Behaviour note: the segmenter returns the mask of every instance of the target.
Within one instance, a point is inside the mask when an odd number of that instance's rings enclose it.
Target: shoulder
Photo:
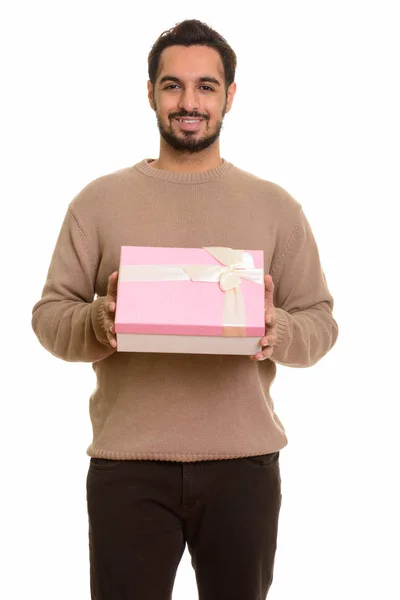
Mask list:
[[[125,167],[112,172],[101,175],[91,180],[82,188],[78,192],[73,198],[69,204],[69,208],[74,215],[87,214],[104,207],[104,203],[114,196],[118,196],[124,189],[131,185],[134,172],[133,167]]]
[[[234,174],[238,185],[241,185],[249,191],[253,199],[258,199],[268,205],[268,207],[280,214],[288,216],[293,214],[293,218],[298,218],[302,207],[301,203],[283,186],[245,170],[235,167]]]

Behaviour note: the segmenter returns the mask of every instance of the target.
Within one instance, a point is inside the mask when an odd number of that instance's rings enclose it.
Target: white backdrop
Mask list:
[[[136,3],[125,1],[14,2],[1,10],[2,109],[1,140],[1,249],[3,322],[1,396],[1,550],[4,554],[0,596],[9,600],[37,597],[43,600],[90,600],[85,480],[90,459],[85,452],[92,438],[87,402],[96,382],[90,364],[66,363],[42,349],[30,326],[31,309],[41,294],[51,256],[68,203],[93,178],[158,155],[159,135],[154,114],[147,101],[147,53],[160,33],[186,18],[198,18],[223,34],[238,55],[237,94],[221,135],[221,156],[242,168],[282,186],[302,204],[313,229],[330,290],[335,298],[334,314],[340,329],[336,347],[312,369],[280,367],[272,390],[276,411],[285,427],[290,443],[281,453],[282,502],[273,586],[267,598],[274,600],[399,599],[399,464],[398,304],[399,114],[399,40],[394,1],[251,1],[235,8],[232,2],[202,1],[200,10],[181,9],[173,2]],[[198,599],[194,572],[186,549],[177,573],[172,600]]]

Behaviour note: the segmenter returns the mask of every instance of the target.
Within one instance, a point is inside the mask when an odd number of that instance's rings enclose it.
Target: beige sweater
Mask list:
[[[41,299],[33,306],[32,326],[41,344],[54,355],[66,361],[91,362],[96,375],[97,385],[91,396],[89,408],[94,437],[86,452],[91,457],[118,459],[154,459],[170,461],[191,461],[235,458],[272,452],[282,449],[288,442],[283,426],[275,412],[270,390],[278,364],[294,367],[310,367],[319,361],[335,344],[339,328],[332,314],[333,302],[321,265],[315,239],[300,203],[279,185],[262,179],[225,161],[217,168],[201,173],[177,173],[154,168],[149,158],[134,165],[98,178],[86,185],[69,204],[53,254]],[[119,269],[120,245],[189,247],[222,246],[264,250],[265,273],[271,273],[275,287],[274,299],[278,320],[278,342],[271,358],[260,362],[252,361],[246,356],[117,352],[109,343],[101,325],[101,312],[109,275]]]

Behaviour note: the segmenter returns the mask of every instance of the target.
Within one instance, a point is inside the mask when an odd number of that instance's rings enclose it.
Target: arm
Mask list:
[[[332,314],[334,303],[333,298],[329,291],[321,265],[317,245],[309,223],[301,206],[297,222],[284,249],[272,264],[270,273],[274,283],[274,304],[276,312],[276,324],[277,340],[270,360],[283,365],[294,367],[310,367],[317,363],[334,345],[338,336],[338,326]]]
[[[70,207],[69,207],[64,219],[52,257],[41,299],[34,306],[32,312],[32,327],[42,346],[56,357],[72,362],[95,362],[112,354],[115,350],[110,344],[103,325],[105,296],[94,299],[94,284],[98,267],[98,257],[89,245],[85,234],[79,225]]]

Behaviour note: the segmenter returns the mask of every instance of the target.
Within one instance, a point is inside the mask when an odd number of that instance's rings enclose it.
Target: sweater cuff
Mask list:
[[[288,323],[287,314],[284,310],[279,308],[275,308],[277,320],[276,326],[277,330],[277,341],[274,348],[279,348],[282,343],[285,339],[287,335],[288,329]]]
[[[108,345],[110,343],[108,339],[107,334],[104,328],[104,306],[105,296],[100,296],[93,301],[91,307],[91,318],[94,331],[96,337],[99,342]]]

